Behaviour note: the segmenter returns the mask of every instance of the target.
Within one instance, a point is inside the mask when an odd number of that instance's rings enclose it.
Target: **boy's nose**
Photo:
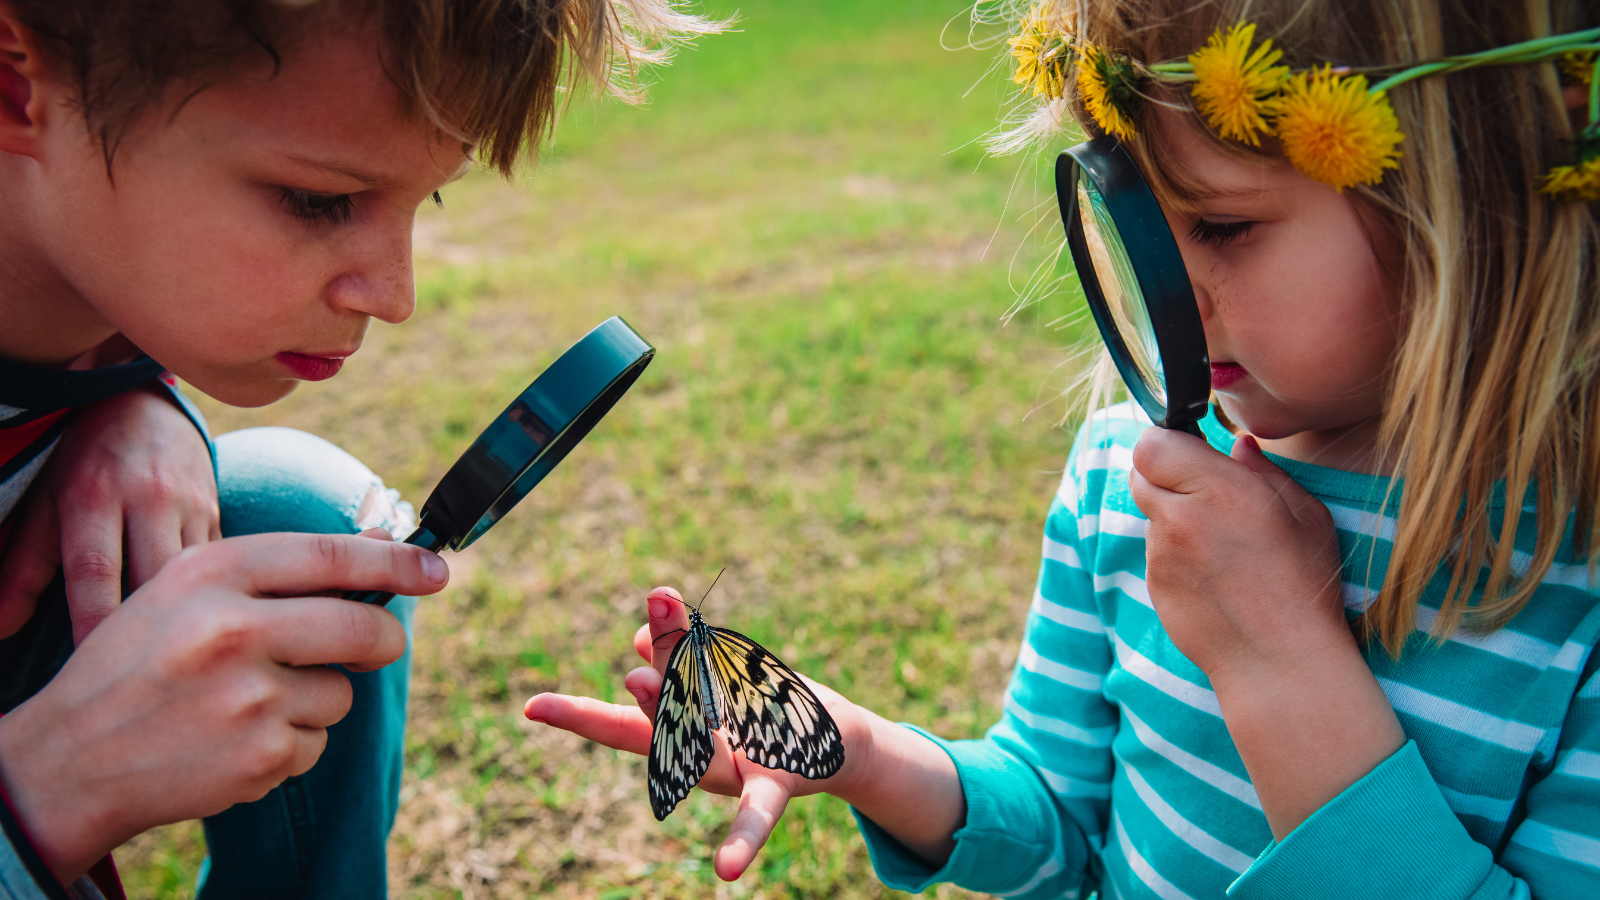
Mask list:
[[[415,293],[411,252],[411,234],[408,226],[369,245],[367,259],[335,279],[328,287],[329,301],[336,306],[373,317],[390,324],[396,324],[409,318],[415,307]]]

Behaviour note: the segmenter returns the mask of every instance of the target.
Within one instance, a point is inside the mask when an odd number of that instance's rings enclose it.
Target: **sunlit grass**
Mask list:
[[[486,420],[572,341],[608,314],[622,314],[660,349],[656,362],[605,422],[511,517],[453,563],[453,586],[419,608],[405,803],[391,845],[391,888],[403,897],[882,897],[846,805],[829,797],[795,801],[749,876],[722,887],[708,864],[735,807],[728,799],[693,794],[665,824],[650,816],[641,762],[522,721],[520,704],[536,691],[560,690],[619,700],[647,590],[660,583],[699,593],[723,565],[729,570],[706,606],[709,619],[752,635],[796,667],[883,714],[953,737],[977,736],[995,719],[1031,595],[1042,523],[1068,443],[1057,426],[1067,347],[1081,334],[1043,327],[1072,307],[1060,296],[1001,327],[1015,289],[1054,248],[1056,230],[1028,231],[1049,203],[1044,162],[986,161],[972,141],[991,127],[1004,86],[981,79],[991,55],[940,49],[940,32],[960,3],[741,3],[741,32],[707,39],[660,75],[648,106],[578,102],[538,171],[514,187],[478,174],[444,190],[446,208],[418,214],[418,313],[404,326],[376,328],[340,377],[257,412],[205,406],[216,430],[284,423],[319,433],[351,450],[417,503]],[[197,828],[179,825],[145,838],[121,859],[136,896],[182,897],[200,859]]]

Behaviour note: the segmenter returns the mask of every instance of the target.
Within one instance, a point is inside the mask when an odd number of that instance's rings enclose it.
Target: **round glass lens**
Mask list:
[[[1122,238],[1101,193],[1084,170],[1080,168],[1077,189],[1079,215],[1083,224],[1085,242],[1100,286],[1117,331],[1143,381],[1158,402],[1164,406],[1168,403],[1164,369],[1146,303]]]

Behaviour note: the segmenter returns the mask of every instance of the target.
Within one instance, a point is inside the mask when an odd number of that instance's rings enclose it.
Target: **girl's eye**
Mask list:
[[[1210,222],[1202,218],[1197,220],[1189,232],[1189,236],[1198,243],[1219,246],[1228,244],[1246,237],[1257,223],[1251,221],[1229,222],[1224,223]]]
[[[340,224],[349,221],[353,212],[353,200],[349,194],[324,195],[287,188],[280,188],[282,201],[293,216],[310,221],[324,221]]]

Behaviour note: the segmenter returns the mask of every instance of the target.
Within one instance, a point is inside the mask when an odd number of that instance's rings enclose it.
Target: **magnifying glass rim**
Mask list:
[[[1106,135],[1067,149],[1058,156],[1055,170],[1058,202],[1076,270],[1100,332],[1130,393],[1158,426],[1183,429],[1206,415],[1210,397],[1210,366],[1198,306],[1178,247],[1155,196],[1130,156],[1115,137]],[[1122,335],[1118,332],[1087,247],[1077,189],[1080,171],[1086,173],[1101,195],[1125,246],[1140,247],[1139,259],[1129,259],[1151,322],[1164,375],[1167,402],[1158,401],[1135,366]]]
[[[486,426],[452,466],[423,505],[419,527],[431,530],[445,547],[459,551],[480,537],[499,517],[485,523],[485,518],[497,509],[503,515],[548,473],[523,487],[523,478],[536,466],[557,454],[549,468],[553,468],[622,397],[655,355],[655,349],[619,316],[613,316],[594,328],[559,357]],[[442,493],[450,486],[471,483],[458,470],[466,470],[476,459],[489,454],[498,433],[494,426],[506,420],[520,402],[531,410],[551,407],[541,400],[563,389],[575,393],[587,391],[588,400],[564,422],[548,422],[552,435],[497,488],[458,498]],[[572,370],[572,366],[583,357],[608,351],[616,365],[597,370],[592,366]],[[586,423],[581,434],[573,435],[573,428]],[[518,487],[524,488],[516,497],[506,500]],[[471,508],[463,509],[458,504],[469,499]]]

